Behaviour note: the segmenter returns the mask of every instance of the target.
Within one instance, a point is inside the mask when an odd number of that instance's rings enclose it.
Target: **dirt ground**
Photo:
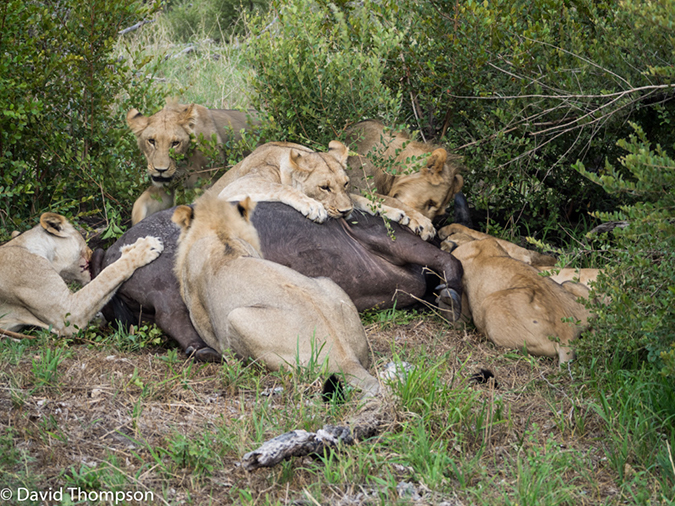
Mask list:
[[[303,458],[279,468],[245,471],[240,464],[243,453],[255,449],[249,445],[256,422],[245,422],[261,399],[254,391],[224,380],[222,364],[195,364],[185,360],[179,349],[155,348],[127,354],[88,343],[75,342],[65,349],[70,351],[58,366],[58,382],[36,390],[32,362],[43,359],[38,348],[28,347],[16,363],[8,361],[0,366],[0,425],[5,436],[11,434],[16,450],[31,457],[14,467],[17,474],[23,465],[27,473],[38,477],[41,488],[63,486],[75,474],[101,465],[102,459],[138,490],[153,490],[157,503],[227,504],[233,502],[233,489],[248,489],[254,499],[268,497],[286,504],[312,504],[308,502],[287,502],[318,477],[303,470]],[[602,426],[598,418],[582,403],[580,391],[570,391],[572,372],[547,359],[535,359],[498,349],[471,330],[454,330],[433,317],[417,316],[407,323],[387,325],[373,324],[366,327],[376,369],[382,369],[395,353],[412,363],[419,352],[446,359],[445,379],[449,382],[464,382],[483,367],[493,371],[496,381],[472,386],[492,406],[497,397],[509,421],[494,425],[483,436],[483,460],[490,476],[499,478],[502,456],[523,441],[525,431],[538,432],[538,440],[554,439],[561,448],[573,448],[588,456],[593,490],[588,491],[589,504],[610,501],[617,491],[604,459]],[[203,474],[197,473],[193,464],[165,466],[166,455],[156,451],[176,441],[201,439],[207,434],[221,433],[227,427],[241,427],[228,436],[229,450],[221,453],[216,467]],[[375,489],[356,483],[346,486],[326,486],[321,504],[361,504],[378,501]],[[451,497],[438,497],[420,485],[413,485],[417,504],[463,504],[461,494]],[[272,392],[282,384],[277,377],[257,369],[261,391]],[[268,410],[289,410],[287,395],[268,395]],[[279,434],[280,427],[263,429],[266,440]],[[287,473],[293,469],[293,477],[284,484],[280,473]],[[401,483],[410,483],[404,470]],[[361,443],[376,445],[378,441]],[[577,471],[570,469],[571,478]]]

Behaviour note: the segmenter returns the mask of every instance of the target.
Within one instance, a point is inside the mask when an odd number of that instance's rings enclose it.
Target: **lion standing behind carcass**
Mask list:
[[[154,237],[139,238],[135,243],[123,247],[121,257],[107,267],[91,282],[89,264],[92,254],[81,235],[63,216],[53,213],[43,213],[40,218],[40,224],[18,236],[0,247],[0,329],[17,330],[25,326],[48,328],[59,335],[70,335],[85,327],[95,315],[110,299],[119,286],[132,275],[135,270],[157,258],[164,248],[161,241]],[[75,293],[71,292],[66,283],[75,282],[85,286]]]
[[[171,219],[182,228],[175,266],[182,296],[189,310],[191,319],[197,331],[207,344],[221,353],[230,348],[239,357],[259,360],[274,371],[285,365],[306,364],[313,360],[326,364],[326,372],[345,374],[347,381],[372,396],[379,391],[379,382],[364,369],[370,363],[365,333],[355,306],[344,291],[328,278],[309,278],[287,267],[262,259],[258,235],[249,218],[256,204],[248,198],[234,205],[208,193],[197,200],[194,209],[179,205]]]
[[[353,190],[352,198],[355,208],[368,212],[377,209],[379,200],[379,211],[390,219],[408,227],[427,241],[436,234],[431,220],[444,213],[451,199],[461,190],[464,181],[461,175],[461,157],[447,153],[445,149],[428,144],[414,141],[404,132],[394,132],[386,129],[380,121],[368,120],[357,124],[348,131],[348,143],[360,156],[350,156],[348,160],[348,172]],[[393,169],[382,169],[393,165]]]
[[[132,109],[127,113],[126,122],[136,136],[138,145],[147,160],[147,170],[153,184],[135,202],[132,211],[132,225],[149,215],[174,206],[174,193],[171,185],[175,181],[188,189],[194,187],[200,178],[210,180],[210,177],[202,172],[207,163],[207,157],[198,149],[191,153],[183,165],[176,164],[176,156],[186,155],[193,144],[193,139],[202,136],[207,142],[214,137],[219,148],[228,139],[235,141],[241,140],[241,130],[249,130],[259,123],[253,111],[245,112],[234,110],[212,109],[196,104],[180,104],[172,100],[167,100],[166,106],[154,115],[146,117],[136,109]]]

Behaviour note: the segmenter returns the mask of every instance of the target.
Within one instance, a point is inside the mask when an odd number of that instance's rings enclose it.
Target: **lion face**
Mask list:
[[[462,175],[456,174],[435,184],[424,172],[397,176],[388,194],[432,220],[438,215],[442,215],[454,195],[460,191],[463,185]]]
[[[27,237],[24,245],[28,250],[39,254],[49,259],[52,266],[67,283],[74,282],[84,285],[92,280],[89,269],[89,262],[93,252],[87,245],[81,234],[61,215],[53,213],[42,213],[40,220],[40,224],[43,230],[41,234]]]
[[[315,152],[308,152],[292,149],[287,159],[281,159],[280,170],[283,184],[289,184],[309,197],[322,203],[330,217],[337,218],[345,217],[351,213],[353,206],[349,193],[349,178],[345,171],[348,154],[348,148],[342,143],[338,141],[331,141],[327,152],[323,153]]]
[[[149,117],[144,116],[136,109],[131,109],[127,115],[127,123],[136,136],[139,147],[145,156],[147,163],[147,170],[155,186],[162,186],[171,181],[176,174],[177,166],[174,156],[186,154],[191,144],[191,136],[198,118],[197,110],[192,105],[185,106],[166,107],[157,113]]]
[[[420,171],[407,175],[403,174],[395,177],[388,194],[432,220],[438,215],[444,214],[449,201],[460,191],[463,185],[463,179],[459,173],[459,168],[456,157],[449,155],[444,148],[437,148],[429,155]],[[419,147],[424,145],[418,143],[403,151],[407,156],[420,156],[423,152],[405,153],[406,151],[420,151]]]

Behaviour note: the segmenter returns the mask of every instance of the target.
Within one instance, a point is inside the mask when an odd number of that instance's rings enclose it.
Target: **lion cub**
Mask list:
[[[302,145],[285,142],[271,142],[261,146],[221,177],[209,191],[228,201],[239,201],[248,196],[254,201],[280,201],[294,208],[313,221],[322,222],[329,216],[336,218],[345,217],[351,213],[353,206],[348,192],[349,180],[345,172],[348,150],[344,144],[338,141],[330,141],[328,153],[316,152]]]
[[[282,265],[261,259],[258,234],[249,220],[256,204],[248,198],[233,205],[208,193],[197,200],[194,210],[186,206],[176,208],[172,220],[182,228],[176,257],[175,268],[182,296],[189,310],[194,327],[208,345],[219,352],[231,349],[237,356],[261,361],[273,371],[285,365],[292,367],[298,362],[306,366],[312,359],[326,366],[326,372],[344,372],[347,380],[368,395],[375,395],[379,389],[378,381],[367,372],[369,356],[365,333],[355,306],[344,291],[328,278],[310,278]]]
[[[467,240],[469,229],[453,224],[452,229],[442,228],[439,235],[448,237],[441,247],[446,250],[457,244],[461,244],[452,250],[452,255],[461,261],[464,272],[462,280],[468,304],[463,304],[470,312],[477,329],[488,337],[494,344],[510,348],[525,348],[531,355],[558,356],[560,364],[572,359],[574,355],[569,345],[588,325],[590,313],[586,307],[577,301],[577,297],[588,297],[588,289],[582,285],[568,282],[561,285],[550,279],[540,275],[536,267],[511,257],[498,239],[489,236],[475,240]],[[456,234],[446,236],[453,229]]]
[[[461,169],[461,157],[447,153],[445,149],[428,144],[414,141],[405,133],[387,131],[382,123],[373,119],[357,123],[348,133],[348,143],[359,155],[348,157],[348,172],[354,191],[352,198],[355,208],[372,214],[372,210],[377,208],[377,204],[366,197],[374,194],[375,199],[381,203],[380,212],[392,220],[406,226],[426,240],[436,235],[431,221],[438,215],[444,214],[449,201],[461,190],[464,181],[459,173]],[[396,165],[396,173],[389,172],[376,165],[364,155],[370,155]]]
[[[10,330],[17,330],[24,326],[47,328],[60,335],[68,336],[85,327],[94,316],[109,300],[120,285],[133,274],[134,270],[156,259],[163,250],[162,242],[153,236],[139,239],[132,245],[122,247],[122,257],[106,268],[92,282],[89,271],[89,261],[92,254],[81,235],[63,216],[53,213],[43,213],[40,218],[40,224],[13,239],[0,247],[0,327]],[[86,286],[74,293],[67,286],[68,282],[76,282]]]

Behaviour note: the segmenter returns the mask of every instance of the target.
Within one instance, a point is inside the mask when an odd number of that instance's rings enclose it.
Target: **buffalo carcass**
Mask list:
[[[443,315],[452,321],[459,317],[461,294],[462,265],[452,256],[394,223],[387,228],[382,218],[355,212],[349,219],[330,219],[322,224],[315,224],[284,203],[259,202],[254,212],[252,220],[259,234],[264,257],[287,266],[309,277],[329,277],[345,290],[359,311],[372,308],[406,307],[425,300],[436,304]],[[179,294],[178,283],[173,273],[174,255],[180,230],[171,220],[173,208],[149,216],[126,232],[107,252],[97,251],[92,262],[94,275],[119,257],[120,246],[134,242],[136,238],[148,235],[159,237],[164,242],[164,252],[156,261],[138,270],[119,290],[117,296],[103,311],[109,321],[117,319],[126,324],[148,321],[156,323],[165,333],[177,341],[188,355],[194,354],[198,360],[213,360],[218,358],[216,352],[207,347],[193,328],[186,308]],[[265,279],[259,279],[259,289],[265,290]]]

